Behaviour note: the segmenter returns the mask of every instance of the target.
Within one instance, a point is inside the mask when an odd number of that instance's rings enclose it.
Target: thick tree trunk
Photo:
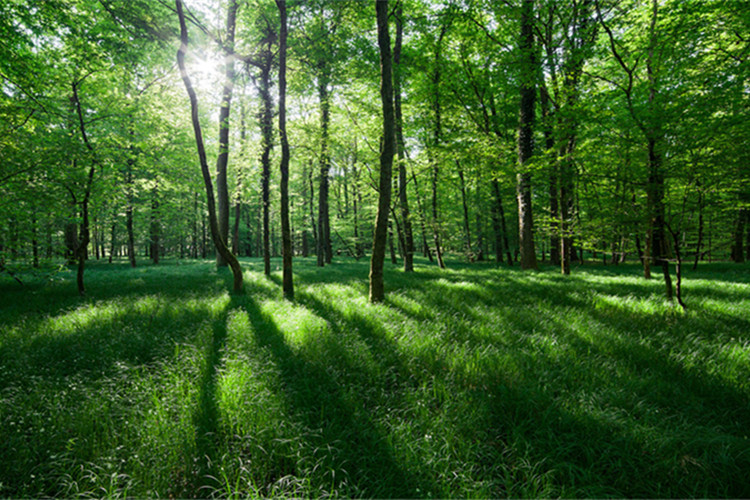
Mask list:
[[[373,246],[369,277],[369,301],[375,303],[383,301],[385,296],[383,271],[390,204],[392,164],[395,151],[395,123],[392,78],[392,68],[390,39],[388,25],[388,0],[375,0],[377,20],[378,45],[380,56],[381,76],[380,91],[383,114],[383,139],[380,157],[380,170],[378,208],[373,239]]]
[[[218,226],[212,179],[207,161],[199,118],[197,98],[186,70],[185,63],[185,55],[188,45],[188,34],[181,0],[176,0],[176,4],[180,25],[181,46],[177,53],[177,59],[184,85],[189,97],[191,108],[191,119],[194,131],[200,164],[206,191],[210,230],[213,241],[218,253],[222,253],[232,270],[233,276],[233,288],[235,292],[241,292],[243,285],[243,279],[242,270],[238,260],[228,249],[226,240],[222,239]]]
[[[415,269],[413,263],[414,245],[407,192],[407,177],[405,161],[405,144],[403,134],[403,121],[401,101],[401,51],[403,40],[403,15],[402,2],[399,2],[396,11],[396,37],[393,55],[394,71],[393,75],[395,114],[395,128],[398,163],[398,193],[402,223],[403,242],[404,272],[411,272]]]
[[[530,269],[538,269],[535,251],[533,225],[531,183],[531,175],[528,169],[528,164],[533,153],[533,134],[536,70],[537,72],[534,50],[534,40],[533,25],[534,21],[533,0],[523,0],[521,15],[521,35],[520,39],[521,59],[519,123],[518,130],[518,158],[517,193],[519,220],[519,246],[521,257],[521,268],[525,270]]]
[[[287,66],[287,9],[286,0],[275,0],[279,11],[280,19],[279,58],[279,128],[281,147],[282,151],[280,165],[281,182],[280,187],[281,209],[280,207],[282,239],[282,285],[284,297],[288,300],[294,300],[294,292],[292,268],[292,240],[289,209],[289,194],[288,190],[290,153],[286,125],[286,97],[287,83],[286,78]]]

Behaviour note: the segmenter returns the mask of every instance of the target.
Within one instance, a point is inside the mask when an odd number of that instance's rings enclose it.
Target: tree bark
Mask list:
[[[328,87],[330,82],[330,68],[326,62],[322,61],[319,66],[318,77],[318,92],[320,111],[321,135],[319,170],[319,192],[317,252],[317,263],[321,268],[332,261],[332,249],[330,235],[329,196],[329,181],[330,163],[329,140],[330,108],[330,95]]]
[[[395,124],[392,76],[392,66],[390,40],[388,24],[388,0],[375,0],[377,23],[378,44],[380,56],[380,69],[381,74],[380,91],[383,114],[383,140],[380,155],[380,170],[378,208],[373,239],[373,247],[369,277],[369,301],[375,303],[383,301],[385,296],[383,271],[388,224],[388,214],[390,207],[392,165],[395,150]]]
[[[150,253],[153,264],[159,264],[160,244],[160,229],[159,212],[158,189],[158,180],[156,180],[151,194],[152,196],[151,203],[150,226],[149,230],[150,236]]]
[[[474,255],[472,246],[468,208],[466,196],[465,178],[462,166],[459,160],[457,158],[455,162],[459,178],[459,185],[462,199],[465,245],[466,254],[470,261],[473,261]]]
[[[191,108],[191,119],[194,131],[200,164],[206,191],[210,230],[213,241],[218,253],[222,253],[232,270],[233,276],[233,288],[235,292],[241,292],[243,285],[243,279],[242,270],[238,260],[228,249],[226,240],[222,239],[217,220],[216,207],[214,196],[213,184],[208,166],[199,118],[197,97],[193,88],[185,66],[185,56],[188,46],[188,33],[181,0],[175,0],[180,26],[181,46],[177,53],[177,61],[186,91],[189,97]]]
[[[521,268],[525,270],[538,268],[537,264],[534,241],[531,184],[531,175],[527,167],[533,153],[533,136],[534,108],[536,89],[536,64],[534,52],[534,42],[533,25],[534,19],[533,0],[523,0],[521,14],[520,54],[521,59],[519,123],[518,130],[518,158],[517,191],[519,222],[519,246],[521,257]]]
[[[407,192],[407,177],[405,161],[405,144],[403,134],[403,122],[401,89],[402,79],[401,54],[403,39],[403,2],[399,1],[396,11],[396,36],[393,54],[393,83],[394,87],[395,123],[396,142],[398,163],[398,193],[402,223],[404,266],[404,272],[412,272],[414,268],[413,261],[414,243]]]
[[[224,57],[224,80],[221,103],[219,113],[219,151],[216,163],[216,184],[218,204],[218,226],[220,235],[223,241],[229,242],[229,200],[227,176],[227,170],[229,151],[229,117],[235,77],[234,56],[230,55]],[[238,7],[237,0],[230,0],[227,11],[225,49],[229,54],[233,54],[234,49],[236,18]],[[217,252],[217,266],[226,267],[229,263],[221,252]]]
[[[281,207],[280,211],[281,219],[282,243],[282,285],[284,297],[288,300],[294,300],[294,290],[292,268],[292,240],[289,209],[289,191],[288,193],[290,151],[287,134],[286,123],[286,98],[287,82],[286,77],[287,67],[287,9],[286,0],[275,0],[279,11],[280,19],[279,54],[279,132],[282,151],[280,165],[281,180],[280,189]]]

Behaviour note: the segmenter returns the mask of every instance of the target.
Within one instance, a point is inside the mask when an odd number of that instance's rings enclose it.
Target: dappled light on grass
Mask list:
[[[27,304],[15,303],[0,337],[0,454],[0,494],[12,496],[236,496],[457,497],[749,496],[748,486],[741,478],[750,465],[750,321],[745,313],[750,284],[715,281],[710,274],[694,281],[686,314],[665,303],[656,284],[637,278],[634,267],[600,273],[593,268],[567,278],[551,273],[454,266],[448,273],[420,265],[412,276],[387,268],[388,300],[375,306],[367,302],[366,263],[342,262],[324,270],[297,265],[297,303],[283,300],[278,280],[247,270],[245,294],[228,294],[228,276],[204,264],[159,267],[156,278],[140,271],[100,269],[91,273],[91,283],[115,283],[87,301],[50,304],[41,288]],[[145,283],[131,287],[134,276]]]

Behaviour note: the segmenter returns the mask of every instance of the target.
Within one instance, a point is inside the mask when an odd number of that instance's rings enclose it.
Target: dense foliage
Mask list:
[[[432,257],[436,249],[472,260],[518,258],[517,176],[529,186],[535,252],[543,260],[579,260],[595,254],[615,262],[641,257],[650,260],[745,259],[750,235],[748,47],[750,43],[750,8],[746,1],[539,0],[535,2],[471,0],[413,0],[391,8],[391,39],[394,44],[398,17],[397,106],[398,151],[389,231],[393,259],[413,252]],[[128,255],[135,266],[143,255],[205,256],[214,252],[186,97],[175,62],[179,31],[174,6],[168,2],[69,0],[39,3],[14,0],[0,6],[0,116],[0,254],[7,269],[26,263],[36,266],[74,256],[81,237],[89,174],[93,177],[88,205],[91,246],[82,249],[91,258]],[[382,120],[379,104],[375,9],[358,1],[288,2],[289,20],[287,114],[290,157],[291,228],[295,255],[320,254],[322,266],[341,252],[358,256],[370,250],[375,219]],[[240,256],[263,254],[262,144],[270,143],[268,254],[281,253],[277,131],[264,128],[262,61],[268,54],[270,113],[276,113],[279,15],[273,1],[186,2],[191,41],[186,63],[196,88],[209,162],[220,152],[217,140],[225,54],[229,54],[234,98],[228,120],[228,245]],[[521,81],[533,89],[532,158],[519,163],[516,150]],[[530,6],[532,37],[528,48],[519,39],[523,5]],[[237,9],[235,43],[229,48],[224,17],[231,4]]]

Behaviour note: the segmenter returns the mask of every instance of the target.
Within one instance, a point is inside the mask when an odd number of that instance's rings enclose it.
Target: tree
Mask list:
[[[288,185],[289,179],[289,167],[290,153],[286,127],[286,97],[287,83],[286,79],[287,61],[287,9],[286,0],[276,0],[280,18],[279,45],[279,129],[282,152],[280,167],[281,175],[281,210],[283,273],[282,283],[284,296],[290,300],[294,300],[294,291],[292,269],[292,238],[290,225]]]
[[[382,122],[382,145],[380,155],[380,163],[378,209],[376,218],[369,278],[369,300],[373,303],[384,301],[384,279],[383,272],[390,205],[392,166],[396,146],[395,141],[395,121],[391,51],[388,21],[388,0],[375,0],[377,23],[378,45],[380,56],[380,72],[381,76],[380,91],[383,117]]]
[[[533,0],[523,0],[521,9],[519,49],[520,65],[520,100],[518,134],[518,156],[517,195],[519,215],[519,243],[522,269],[537,269],[537,264],[534,240],[531,189],[531,174],[529,170],[529,165],[533,152],[533,138],[534,110],[536,87],[537,64],[535,56],[533,26],[534,4]]]
[[[231,252],[227,246],[227,242],[222,237],[217,219],[213,185],[207,161],[201,126],[199,121],[197,97],[186,69],[185,58],[189,42],[186,21],[181,0],[176,0],[176,8],[179,20],[181,45],[177,53],[177,61],[186,91],[189,97],[191,109],[191,116],[200,165],[203,177],[206,194],[208,213],[211,236],[218,253],[222,254],[232,270],[233,276],[233,288],[235,292],[240,292],[243,287],[243,279],[242,270],[238,260]]]

